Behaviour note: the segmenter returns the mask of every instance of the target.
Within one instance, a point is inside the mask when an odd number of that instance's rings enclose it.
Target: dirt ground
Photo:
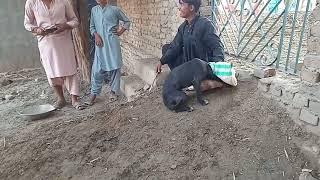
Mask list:
[[[176,113],[168,111],[163,105],[159,89],[140,98],[136,101],[126,104],[124,99],[114,102],[110,102],[107,94],[103,95],[96,105],[83,111],[77,111],[69,106],[46,119],[32,122],[24,120],[18,114],[23,108],[32,105],[53,102],[52,94],[42,70],[37,69],[1,74],[0,78],[7,78],[13,80],[12,84],[0,88],[0,97],[10,94],[14,94],[14,100],[0,100],[0,179],[99,179],[219,179],[266,180],[297,179],[302,168],[307,167],[309,163],[295,143],[304,139],[308,139],[310,135],[306,133],[298,126],[293,123],[284,109],[278,107],[275,102],[264,98],[256,92],[256,82],[241,82],[237,88],[228,88],[218,89],[205,95],[211,101],[208,106],[203,107],[197,104],[192,97],[190,101],[196,111],[189,113]],[[82,85],[84,93],[87,87]]]

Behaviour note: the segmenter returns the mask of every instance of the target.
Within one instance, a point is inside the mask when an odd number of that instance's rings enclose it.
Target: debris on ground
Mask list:
[[[13,81],[9,79],[3,78],[5,79],[0,79],[0,87],[4,87],[13,83]]]
[[[14,96],[10,94],[11,95],[5,95],[5,100],[12,100],[16,97]]]
[[[319,180],[320,178],[318,177],[314,177],[312,174],[312,170],[308,171],[307,172],[305,168],[300,175],[299,178],[299,180]]]
[[[145,84],[144,88],[143,86],[143,91],[145,91],[149,90],[151,86],[147,84]]]

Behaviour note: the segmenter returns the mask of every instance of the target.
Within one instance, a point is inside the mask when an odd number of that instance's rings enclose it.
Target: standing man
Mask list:
[[[162,65],[167,64],[171,70],[180,65],[195,58],[198,58],[208,62],[215,62],[224,61],[224,48],[219,36],[216,35],[216,31],[212,22],[206,18],[199,15],[199,9],[201,5],[201,0],[179,0],[179,6],[180,16],[186,20],[180,26],[176,35],[174,39],[170,45],[164,45],[162,51],[163,55],[159,63],[156,68],[158,73],[161,73],[162,69]],[[218,83],[214,83],[215,85]]]
[[[95,50],[94,60],[92,68],[91,89],[91,96],[89,104],[92,105],[96,98],[96,96],[100,94],[104,80],[107,79],[110,81],[111,91],[111,96],[117,99],[117,96],[120,92],[120,84],[121,68],[123,64],[122,59],[120,43],[119,37],[130,27],[130,22],[127,16],[123,13],[121,9],[116,6],[109,5],[109,0],[95,0],[98,4],[97,6],[93,7],[91,12],[90,29],[91,34],[94,36],[96,45]],[[120,21],[122,21],[124,25],[120,25]]]
[[[77,18],[71,6],[67,0],[27,0],[25,6],[25,16],[24,23],[25,29],[31,32],[38,37],[38,45],[42,64],[44,68],[50,85],[53,87],[54,91],[58,98],[57,102],[55,103],[55,107],[59,109],[65,106],[66,102],[63,91],[63,87],[64,85],[71,95],[72,99],[72,104],[76,109],[81,110],[85,108],[79,101],[80,87],[79,89],[80,84],[77,75],[77,63],[76,63],[74,47],[71,34],[71,29],[77,27],[79,23]]]

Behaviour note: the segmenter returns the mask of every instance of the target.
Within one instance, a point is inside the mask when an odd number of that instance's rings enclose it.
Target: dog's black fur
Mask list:
[[[207,79],[211,79],[212,75],[212,70],[208,64],[208,63],[202,60],[196,58],[173,69],[167,77],[165,81],[163,86],[163,90],[162,94],[164,103],[167,108],[174,111],[179,112],[188,111],[192,111],[193,109],[187,105],[187,96],[182,89],[193,85],[195,90],[197,101],[202,105],[207,105],[208,101],[204,99],[200,87],[201,81]]]

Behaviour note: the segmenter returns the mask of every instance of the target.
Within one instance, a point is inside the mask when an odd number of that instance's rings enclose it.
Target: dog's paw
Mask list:
[[[198,102],[203,106],[205,106],[209,104],[209,101],[207,100],[202,100]]]
[[[175,110],[176,113],[183,112],[192,112],[194,110],[193,107],[188,106],[184,106],[184,107],[179,108]]]
[[[194,108],[192,107],[188,107],[188,110],[186,111],[190,112],[194,111]]]

